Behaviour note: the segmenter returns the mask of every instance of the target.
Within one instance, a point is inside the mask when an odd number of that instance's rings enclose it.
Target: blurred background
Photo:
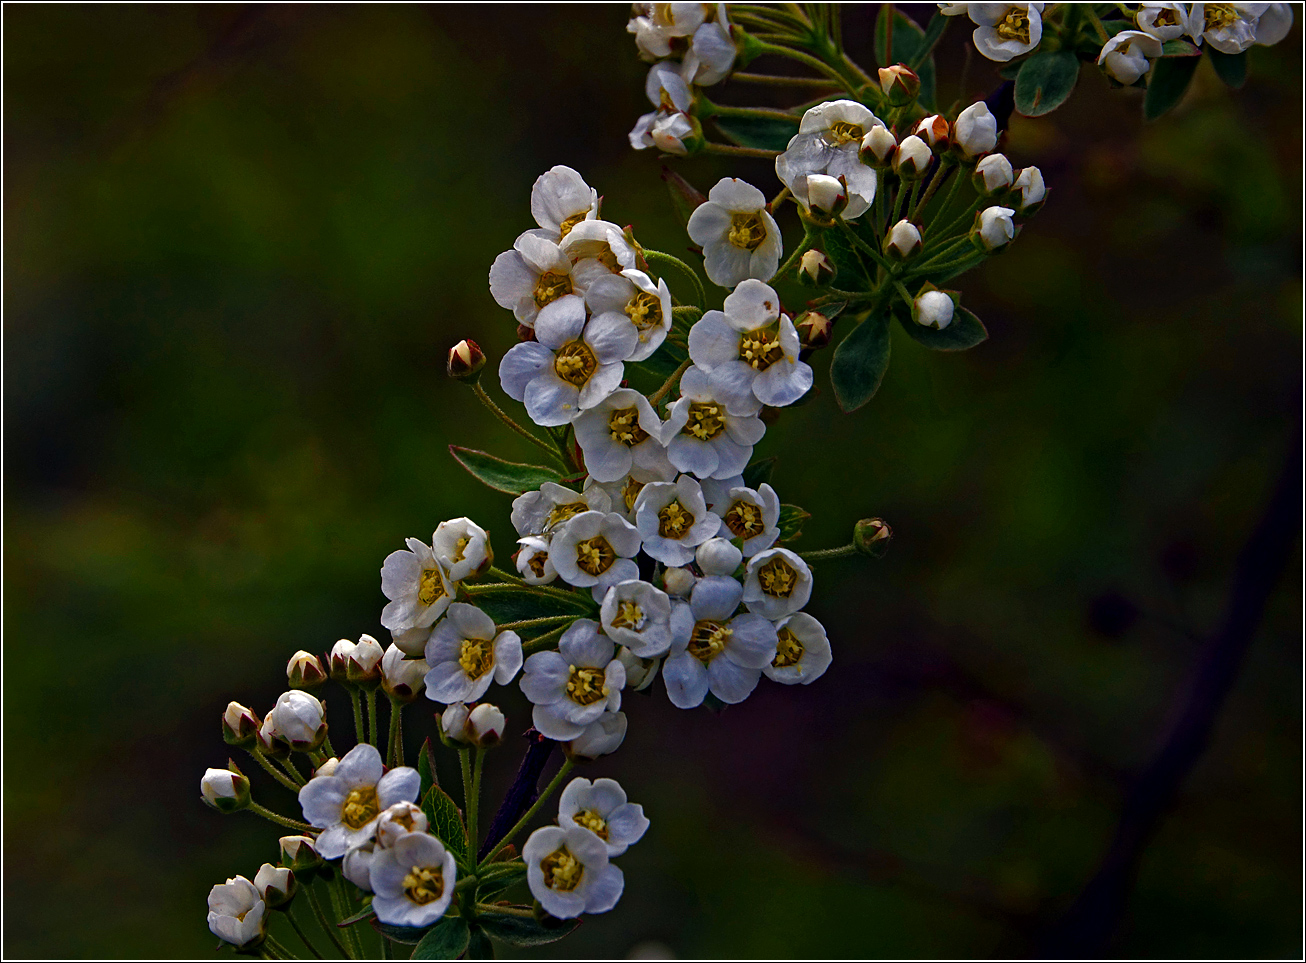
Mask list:
[[[574,166],[605,196],[605,217],[634,225],[643,244],[683,254],[689,242],[670,209],[654,152],[632,152],[625,134],[648,105],[624,5],[591,6],[8,6],[5,11],[4,951],[11,956],[212,956],[204,899],[212,884],[276,858],[277,829],[249,815],[219,816],[199,800],[200,774],[228,759],[217,722],[230,698],[266,712],[282,689],[287,656],[380,629],[379,564],[387,553],[464,513],[489,528],[501,558],[511,552],[509,498],[480,487],[447,456],[451,442],[528,460],[531,453],[442,372],[447,348],[470,335],[496,360],[515,341],[514,322],[488,295],[488,266],[528,226],[531,182],[554,163]],[[1017,166],[1038,163],[1054,193],[1011,250],[959,283],[992,339],[960,357],[930,353],[895,333],[894,360],[879,396],[851,417],[837,411],[820,354],[816,398],[782,416],[757,453],[782,454],[773,480],[783,499],[813,510],[803,547],[844,544],[857,517],[882,514],[896,533],[887,558],[821,563],[812,606],[834,640],[834,668],[810,688],[769,685],[725,713],[674,710],[661,689],[625,700],[632,727],[624,748],[586,773],[616,776],[653,819],[648,836],[619,861],[628,883],[620,906],[539,955],[971,957],[1032,954],[1100,865],[1128,790],[1154,751],[1225,608],[1236,555],[1262,514],[1299,424],[1301,353],[1301,25],[1280,46],[1253,48],[1248,86],[1229,92],[1204,61],[1189,99],[1169,117],[1144,125],[1137,91],[1113,91],[1090,69],[1067,107],[1041,120],[1014,119],[1006,151]],[[1292,957],[1301,953],[1301,565],[1295,546],[1206,751],[1144,854],[1110,955]],[[704,191],[727,173],[776,191],[768,162],[674,161]],[[969,29],[952,28],[939,51],[941,99],[955,97]],[[870,5],[846,11],[848,48],[869,67]],[[491,759],[490,793],[507,786],[522,748],[516,736]],[[975,58],[964,95],[983,98],[999,84],[992,64]],[[511,723],[525,728],[528,707],[515,687],[501,695]],[[256,776],[256,793],[285,812],[294,800]],[[724,86],[715,99],[756,103],[756,88]]]

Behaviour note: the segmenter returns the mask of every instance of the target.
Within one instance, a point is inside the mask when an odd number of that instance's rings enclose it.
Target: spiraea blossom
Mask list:
[[[780,231],[768,209],[765,195],[755,187],[737,178],[723,178],[710,190],[707,201],[696,207],[689,219],[687,229],[692,240],[703,248],[706,274],[713,283],[730,288],[749,278],[767,281],[774,276],[783,253],[783,243]]]
[[[519,535],[548,535],[577,515],[586,511],[607,512],[611,506],[611,499],[604,489],[591,489],[581,492],[547,481],[537,490],[524,493],[513,502],[511,520]]]
[[[610,482],[599,482],[592,476],[585,482],[585,493],[600,491],[607,496],[609,509],[633,523],[635,518],[634,507],[641,489],[650,482],[673,480],[677,473],[663,447],[662,451],[663,459],[647,467],[633,465],[629,472]],[[659,440],[665,445],[665,423]]]
[[[676,566],[687,564],[694,558],[696,548],[718,533],[721,522],[720,517],[707,509],[701,486],[692,476],[680,475],[674,483],[653,482],[643,486],[635,505],[636,525],[643,543],[643,552],[665,565]]]
[[[456,882],[456,866],[454,858],[437,837],[424,832],[410,832],[400,836],[390,847],[375,852],[370,869],[370,881],[375,895],[372,905],[379,921],[393,925],[416,927],[430,925],[443,916],[452,899]]]
[[[257,887],[248,879],[242,876],[227,879],[225,884],[214,885],[208,897],[208,924],[212,933],[224,941],[239,948],[251,947],[263,941],[266,931],[266,905]]]
[[[619,900],[624,888],[624,877],[620,869],[610,864],[606,843],[593,832],[581,826],[573,824],[566,827],[543,827],[532,832],[522,851],[530,892],[549,914],[560,919],[574,918],[584,913],[599,913],[611,910]]]
[[[1204,41],[1218,51],[1231,55],[1244,52],[1257,42],[1257,21],[1268,9],[1271,4],[1225,3],[1207,3],[1203,4],[1192,4],[1189,20],[1189,34],[1196,43],[1200,44]]]
[[[641,116],[629,134],[629,140],[633,148],[638,150],[656,147],[664,153],[682,155],[688,153],[687,141],[696,134],[695,124],[687,115],[678,111],[670,112],[659,110]]]
[[[775,628],[769,620],[752,612],[736,615],[743,591],[740,583],[729,577],[711,576],[698,580],[688,602],[676,602],[672,614],[672,645],[663,667],[663,675],[671,701],[679,708],[694,708],[702,703],[709,691],[723,702],[730,704],[741,702],[755,689],[762,671],[776,656],[777,637]]]
[[[521,690],[534,705],[532,718],[535,728],[550,738],[564,741],[577,738],[606,712],[616,712],[621,706],[621,690],[625,684],[625,668],[615,657],[616,649],[613,641],[601,633],[599,624],[587,619],[579,619],[560,637],[558,651],[537,652],[527,659],[520,682]]]
[[[1178,39],[1190,31],[1188,5],[1177,3],[1141,4],[1135,15],[1135,22],[1140,30],[1163,42]]]
[[[645,3],[632,3],[632,17],[627,26],[627,31],[635,35],[635,40],[641,56],[654,60],[671,56],[677,47],[683,50],[685,44],[683,38],[691,37],[704,22],[709,5],[701,3]]]
[[[430,546],[417,539],[410,538],[405,540],[409,551],[395,551],[385,558],[381,571],[383,592],[390,601],[381,612],[381,624],[393,633],[430,626],[443,614],[453,600],[454,590],[449,577],[442,564],[435,556]]]
[[[832,663],[831,647],[824,628],[813,616],[803,612],[798,612],[776,623],[777,641],[776,656],[762,669],[768,679],[784,684],[810,684],[823,675]]]
[[[619,749],[624,740],[629,722],[624,712],[606,712],[595,721],[587,726],[581,735],[564,744],[564,748],[569,756],[584,759],[595,759],[614,752]]]
[[[1025,3],[968,3],[965,12],[977,26],[972,36],[976,49],[984,56],[994,61],[1005,62],[1030,51],[1039,45],[1042,35],[1042,12],[1045,4],[1041,2]]]
[[[492,265],[489,276],[491,294],[499,305],[512,311],[517,321],[528,327],[532,327],[541,309],[561,298],[577,292],[577,285],[572,272],[572,261],[556,242],[529,231],[517,237],[512,250],[500,254]]]
[[[558,823],[565,828],[572,824],[588,829],[604,842],[609,858],[619,856],[644,835],[650,824],[644,815],[642,806],[629,802],[626,793],[617,781],[609,778],[601,778],[593,781],[577,776],[566,786],[559,799]]]
[[[605,594],[600,611],[600,619],[603,632],[616,643],[625,647],[637,657],[650,658],[664,654],[670,646],[670,622],[671,602],[666,593],[646,581],[630,580],[613,585]]]
[[[580,221],[597,219],[599,208],[598,192],[586,183],[579,173],[567,166],[557,165],[537,179],[532,189],[530,202],[531,212],[544,237],[556,243],[562,240]]]
[[[748,564],[742,591],[742,600],[750,611],[775,621],[804,608],[810,598],[813,581],[810,567],[796,553],[784,548],[776,547],[754,556]]]
[[[728,19],[726,3],[717,3],[715,17],[695,29],[690,47],[684,58],[683,74],[687,80],[698,86],[711,86],[726,78],[733,68],[738,52]]]
[[[484,571],[494,560],[487,532],[468,518],[462,517],[441,522],[434,533],[432,544],[432,551],[442,564],[451,581],[458,582]]]
[[[559,244],[559,248],[573,263],[573,275],[579,288],[587,290],[589,285],[598,278],[635,268],[637,259],[635,250],[622,229],[613,223],[601,220],[586,220],[577,223]]]
[[[611,585],[638,577],[638,565],[632,560],[640,549],[640,537],[637,529],[617,513],[585,512],[574,517],[553,535],[550,545],[549,558],[560,577],[571,586],[591,589],[596,600],[600,600]]]
[[[1103,46],[1097,62],[1111,78],[1124,85],[1133,85],[1150,69],[1151,60],[1161,56],[1163,42],[1146,32],[1125,30],[1115,35]]]
[[[844,183],[847,194],[847,206],[842,213],[845,219],[852,220],[865,213],[874,197],[877,185],[877,173],[861,161],[859,153],[864,138],[872,127],[885,125],[870,110],[855,101],[838,100],[813,107],[804,114],[797,134],[790,140],[786,150],[776,160],[776,175],[788,187],[796,200],[805,207],[809,207],[808,180],[812,175],[826,175]]]
[[[592,317],[598,318],[611,314],[617,322],[630,324],[636,332],[636,344],[625,361],[642,361],[652,355],[662,344],[671,328],[673,319],[670,290],[664,280],[653,281],[645,272],[635,269],[624,269],[618,274],[608,273],[595,277],[586,288],[585,300]]]
[[[372,745],[360,744],[343,756],[330,775],[316,775],[298,792],[305,820],[322,831],[316,840],[316,849],[325,859],[341,858],[349,849],[368,842],[382,812],[397,803],[414,802],[420,787],[420,777],[415,769],[401,766],[385,772],[380,753]]]
[[[545,537],[534,535],[524,537],[518,540],[519,548],[516,558],[516,567],[523,580],[529,585],[546,585],[557,579],[557,573],[548,557],[549,547],[549,540]]]
[[[584,452],[586,468],[592,478],[599,482],[613,482],[628,475],[637,467],[656,474],[663,474],[670,466],[662,441],[663,423],[644,394],[630,389],[619,389],[612,392],[600,402],[582,413],[575,421],[576,438]]]
[[[726,395],[712,385],[710,375],[695,365],[685,372],[680,381],[681,397],[671,408],[663,433],[669,459],[676,468],[701,478],[728,478],[739,474],[751,458],[753,447],[765,434],[765,426],[755,414],[737,415],[729,412]],[[739,398],[739,392],[732,392],[730,397]]]
[[[778,525],[780,510],[779,498],[770,484],[763,483],[755,490],[739,485],[730,488],[723,499],[717,502],[721,519],[720,536],[738,540],[743,557],[750,557],[771,547],[779,537],[780,531]]]
[[[506,686],[516,675],[523,661],[520,637],[512,630],[498,631],[493,619],[476,606],[465,603],[452,603],[444,620],[433,630],[425,650],[425,659],[430,668],[425,679],[427,697],[439,703],[469,702],[482,698],[492,682]]]

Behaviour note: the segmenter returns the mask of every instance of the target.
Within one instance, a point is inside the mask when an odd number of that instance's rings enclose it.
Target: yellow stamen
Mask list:
[[[637,498],[645,483],[629,476],[622,492],[623,500],[626,506],[627,512],[631,511]]]
[[[459,664],[471,679],[478,679],[492,668],[494,664],[493,640],[477,639],[464,639],[461,646]]]
[[[406,898],[419,905],[425,905],[440,899],[444,891],[444,883],[442,869],[438,867],[423,867],[413,866],[403,880],[403,890]]]
[[[664,538],[673,539],[680,539],[689,531],[695,520],[694,515],[682,506],[678,500],[673,500],[658,513],[659,523],[659,535]]]
[[[592,576],[598,576],[609,569],[616,559],[616,553],[606,538],[600,535],[577,543],[576,547],[578,568]]]
[[[713,440],[725,430],[724,413],[723,406],[710,402],[693,402],[689,405],[687,422],[682,432],[700,440]]]
[[[541,579],[545,578],[545,563],[547,556],[547,552],[536,552],[530,556],[527,562],[528,567],[536,578]]]
[[[642,608],[635,602],[628,600],[623,600],[618,603],[617,612],[611,623],[613,628],[630,628],[638,632],[643,626],[646,619]]]
[[[421,604],[431,606],[446,594],[443,578],[438,570],[424,570],[421,574],[419,581],[418,599]]]
[[[799,581],[798,573],[781,557],[776,556],[759,568],[758,575],[760,587],[765,594],[778,598],[788,598],[797,586]]]
[[[353,789],[347,796],[342,807],[341,816],[342,821],[350,830],[356,830],[363,827],[379,814],[379,806],[375,786],[365,786]]]
[[[635,326],[642,331],[661,326],[663,322],[663,315],[660,297],[656,294],[639,290],[623,309]]]
[[[455,542],[455,549],[452,561],[456,563],[464,560],[465,556],[465,551],[471,540],[470,536],[462,536]]]
[[[1018,7],[1011,7],[994,28],[1001,40],[1016,40],[1022,44],[1028,44],[1030,40],[1030,21],[1026,10]]]
[[[571,665],[569,678],[566,684],[566,692],[573,701],[582,706],[588,706],[605,698],[609,692],[605,682],[605,670],[593,668],[578,668]]]
[[[577,224],[586,219],[588,211],[582,211],[567,218],[561,222],[559,230],[560,234],[559,241],[567,236],[570,232]]]
[[[777,653],[771,665],[776,668],[785,668],[797,664],[803,656],[805,649],[801,642],[787,627],[779,631]]]
[[[1205,4],[1204,9],[1204,31],[1216,30],[1226,28],[1234,24],[1238,20],[1238,15],[1233,4],[1220,4]]]
[[[539,278],[533,292],[533,298],[537,308],[542,308],[552,302],[572,293],[573,289],[570,275],[557,272],[544,272]]]
[[[574,890],[580,883],[584,873],[584,866],[567,849],[565,845],[547,856],[541,861],[540,866],[543,871],[545,886],[556,891],[568,892]]]
[[[597,368],[598,362],[591,349],[582,341],[576,340],[562,346],[555,355],[554,368],[559,378],[577,387],[582,387],[588,380]]]
[[[865,135],[865,131],[861,125],[841,121],[832,124],[826,133],[826,139],[836,146],[845,144],[854,141],[860,142]]]
[[[628,447],[632,447],[641,443],[649,437],[648,433],[641,428],[638,423],[639,410],[633,406],[625,409],[614,410],[609,419],[609,429],[612,440]]]
[[[733,246],[745,250],[752,251],[759,247],[767,238],[767,230],[760,212],[745,213],[741,212],[732,214],[730,227],[728,233],[728,240]]]
[[[741,335],[739,345],[739,358],[758,371],[763,371],[785,356],[779,340],[778,324],[767,328],[754,330]]]
[[[606,842],[608,838],[608,824],[595,810],[583,810],[576,813],[573,817],[574,822],[583,827],[589,829]]]
[[[588,505],[583,499],[574,502],[556,505],[550,510],[545,523],[545,530],[549,531],[579,514],[590,509]]]
[[[706,666],[724,650],[733,631],[723,623],[712,620],[699,620],[694,627],[686,650]]]
[[[732,503],[722,519],[732,534],[747,541],[764,533],[766,528],[762,510],[750,502],[741,499]]]

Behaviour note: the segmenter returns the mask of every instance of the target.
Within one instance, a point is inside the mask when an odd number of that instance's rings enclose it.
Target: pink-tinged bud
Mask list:
[[[500,743],[507,721],[502,711],[496,706],[483,702],[471,710],[468,718],[467,729],[474,742],[481,747],[489,747]]]
[[[281,695],[266,721],[271,723],[271,734],[297,751],[306,752],[319,748],[326,736],[325,708],[322,702],[307,692],[292,690]]]
[[[450,377],[459,380],[473,382],[479,378],[479,373],[486,363],[485,355],[475,341],[465,338],[449,350],[447,364],[447,372]]]
[[[894,169],[903,180],[913,180],[922,176],[929,168],[933,158],[929,146],[917,135],[910,135],[903,139],[894,155],[893,162]]]
[[[533,327],[518,324],[516,333],[520,343],[537,341]]]
[[[802,255],[797,273],[799,282],[805,286],[812,287],[822,287],[832,282],[837,273],[837,269],[829,257],[819,250],[813,249],[807,251]]]
[[[904,219],[894,224],[885,240],[884,247],[884,252],[891,257],[902,260],[911,257],[920,252],[922,245],[922,237],[919,229],[908,220]]]
[[[859,153],[862,162],[873,168],[882,169],[889,167],[893,162],[898,149],[898,142],[891,130],[881,125],[875,125],[863,138]]]
[[[842,178],[836,178],[823,174],[814,174],[807,177],[807,190],[809,207],[813,210],[833,216],[839,213],[847,206],[848,200],[847,188]]]
[[[950,125],[946,119],[940,115],[936,114],[927,117],[919,122],[913,133],[920,138],[933,149],[942,150],[950,144]]]
[[[1014,178],[1013,168],[1006,156],[1000,153],[993,153],[983,158],[976,167],[972,180],[977,192],[984,196],[993,196],[1006,191],[1012,186]]]
[[[201,779],[201,795],[206,804],[223,813],[234,812],[248,807],[250,800],[250,784],[247,778],[235,767],[234,763],[229,763],[229,769],[209,768]]]
[[[293,689],[312,689],[324,683],[328,677],[326,671],[318,657],[304,650],[296,652],[289,661],[287,667],[287,676],[289,685]]]
[[[899,64],[878,70],[880,87],[892,106],[899,107],[909,104],[918,96],[921,84],[919,76],[904,64]]]
[[[834,321],[822,313],[815,311],[808,311],[795,319],[794,323],[803,349],[809,351],[825,347],[831,342]]]
[[[253,745],[262,722],[254,711],[234,701],[229,703],[223,715],[222,726],[224,741],[231,745],[239,747]]]
[[[284,759],[289,757],[290,747],[288,742],[276,731],[271,711],[265,718],[258,731],[257,738],[258,747],[266,755],[275,759]]]
[[[391,699],[400,703],[408,703],[414,701],[425,689],[424,679],[429,669],[428,664],[422,659],[406,659],[403,651],[397,646],[392,644],[385,652],[381,662],[382,688]]]
[[[881,557],[887,552],[888,544],[892,536],[892,530],[882,518],[869,518],[857,522],[854,529],[854,544],[859,552],[876,558]]]

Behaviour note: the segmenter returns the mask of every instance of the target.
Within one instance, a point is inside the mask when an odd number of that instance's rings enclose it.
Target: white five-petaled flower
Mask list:
[[[777,652],[771,663],[763,668],[764,674],[773,681],[788,684],[809,684],[825,673],[832,661],[830,645],[825,630],[817,620],[806,613],[798,612],[776,623],[778,641]]]
[[[586,469],[597,482],[613,482],[629,474],[635,467],[657,472],[668,462],[662,440],[663,423],[644,395],[632,389],[617,389],[578,417],[574,424],[576,439],[584,452]]]
[[[695,208],[688,221],[687,230],[692,240],[703,248],[705,271],[713,283],[730,288],[749,278],[767,281],[776,273],[783,251],[782,236],[774,219],[767,209],[767,200],[760,190],[737,178],[723,178],[710,190],[707,201]]]
[[[382,848],[389,848],[402,836],[411,832],[425,832],[428,828],[428,819],[421,807],[412,802],[399,802],[388,807],[379,817],[374,832],[375,844]]]
[[[379,921],[392,925],[407,926],[429,926],[443,916],[453,896],[456,880],[456,864],[453,856],[436,837],[425,832],[411,832],[401,836],[390,846],[374,853],[370,868],[370,881],[375,895],[372,905]]]
[[[566,743],[564,749],[569,756],[584,759],[594,759],[616,751],[622,745],[627,729],[627,719],[625,713],[619,712],[606,712],[595,721],[587,726],[582,734]]]
[[[730,539],[742,539],[742,556],[750,557],[771,547],[780,535],[778,524],[780,505],[777,494],[769,484],[763,482],[756,490],[740,485],[732,486],[719,503],[714,503],[716,512],[721,516],[720,536]]]
[[[414,538],[407,538],[408,551],[399,550],[387,556],[381,569],[382,592],[391,601],[385,606],[381,615],[381,624],[393,633],[403,633],[408,630],[429,627],[447,609],[454,596],[454,590],[442,564],[435,557],[430,546]]]
[[[709,374],[696,365],[689,368],[682,377],[680,385],[681,396],[670,409],[663,436],[671,463],[681,471],[691,473],[700,478],[728,478],[739,474],[751,458],[753,447],[763,436],[766,427],[756,415],[733,415],[728,409],[725,396],[711,384]]]
[[[520,682],[521,690],[534,705],[532,720],[536,729],[546,737],[563,741],[577,738],[606,712],[614,712],[620,709],[621,691],[625,684],[625,668],[615,656],[616,650],[613,641],[599,631],[599,624],[589,619],[577,619],[560,638],[558,650],[537,652],[527,659]]]
[[[573,275],[578,288],[585,289],[598,278],[635,268],[637,256],[634,248],[621,228],[610,222],[602,220],[586,220],[578,223],[559,244],[559,248],[573,263]]]
[[[290,690],[280,696],[266,719],[273,735],[294,749],[304,751],[314,748],[321,744],[326,732],[325,708],[322,702],[303,690]]]
[[[518,540],[520,548],[517,554],[516,563],[517,570],[527,584],[536,585],[546,585],[557,579],[557,573],[548,557],[549,547],[549,538],[542,536],[533,535],[524,537]]]
[[[764,405],[785,406],[798,401],[813,385],[812,367],[799,359],[800,345],[797,332],[788,316],[781,313],[779,297],[770,286],[761,281],[750,279],[744,281],[724,300],[724,311],[709,310],[690,330],[688,340],[689,353],[696,369],[707,375],[709,392],[724,402],[731,415],[753,415]]]
[[[530,204],[532,215],[549,240],[558,243],[579,221],[597,219],[599,207],[598,193],[586,183],[579,173],[567,166],[557,165],[538,178],[532,188]]]
[[[512,249],[499,255],[491,267],[489,281],[492,296],[499,305],[512,311],[518,323],[532,327],[541,308],[563,297],[578,292],[578,286],[572,272],[572,261],[555,242],[529,230],[517,238]]]
[[[947,327],[952,321],[955,306],[951,297],[943,291],[930,290],[917,295],[913,307],[913,320],[920,325],[940,330]]]
[[[632,18],[627,25],[627,31],[635,35],[636,43],[641,55],[647,59],[654,60],[670,56],[674,39],[692,36],[705,20],[707,5],[702,3],[655,3],[648,2],[632,4]]]
[[[325,859],[333,859],[344,855],[349,849],[366,843],[371,837],[381,813],[396,803],[413,802],[419,793],[421,780],[416,770],[408,767],[398,767],[386,772],[377,748],[361,743],[341,758],[330,775],[316,775],[298,793],[305,818],[310,824],[323,830],[316,840],[316,849]]]
[[[984,102],[977,102],[963,110],[958,116],[953,126],[953,141],[967,158],[973,159],[994,150],[998,140],[997,120]]]
[[[482,697],[493,681],[505,686],[513,679],[522,665],[523,658],[520,637],[512,630],[497,632],[494,620],[476,606],[465,603],[453,603],[443,621],[432,632],[425,649],[425,659],[430,668],[425,678],[426,694],[431,700],[445,704],[474,701]]]
[[[627,795],[617,781],[609,778],[601,778],[593,781],[577,776],[564,789],[559,799],[558,824],[567,829],[573,824],[592,832],[604,842],[609,858],[619,856],[644,835],[649,826],[649,820],[644,816],[642,806],[628,802]]]
[[[776,547],[756,555],[750,560],[746,570],[742,598],[749,611],[774,621],[794,613],[803,608],[810,598],[813,582],[811,570],[805,561],[789,549]]]
[[[999,206],[991,206],[978,213],[975,225],[972,230],[984,250],[991,252],[1003,248],[1014,239],[1015,229],[1012,217],[1015,213],[1013,209]]]
[[[433,536],[432,552],[442,563],[451,581],[457,582],[484,571],[494,561],[487,531],[465,517],[440,522]]]
[[[535,320],[536,341],[518,343],[504,355],[499,370],[501,385],[506,394],[524,404],[532,421],[543,426],[560,426],[574,421],[581,411],[598,403],[620,384],[625,370],[621,360],[629,355],[636,341],[634,327],[610,314],[599,316],[587,324],[584,300],[578,296],[568,296],[548,305]]]
[[[1180,38],[1190,30],[1189,14],[1184,5],[1177,3],[1160,3],[1158,4],[1141,4],[1135,15],[1135,21],[1139,29],[1163,42]]]
[[[1162,55],[1162,41],[1142,30],[1125,30],[1110,38],[1102,48],[1097,62],[1111,78],[1126,86],[1136,83],[1149,69],[1151,60]]]
[[[639,361],[647,359],[661,346],[672,326],[673,318],[670,291],[664,279],[659,279],[656,283],[644,272],[634,268],[621,270],[620,274],[606,273],[595,277],[586,287],[585,300],[593,319],[613,315],[616,321],[631,325],[636,333],[635,346],[624,360]]]
[[[569,520],[582,512],[591,510],[605,512],[611,507],[608,493],[602,489],[586,489],[582,494],[555,483],[545,482],[539,490],[524,493],[514,500],[512,507],[511,520],[519,535],[549,535]]]
[[[973,34],[973,42],[981,54],[991,60],[1004,62],[1028,52],[1038,46],[1042,32],[1041,14],[1045,4],[1041,2],[1026,3],[969,3],[966,11],[977,27]]]
[[[986,195],[991,195],[1010,187],[1014,180],[1014,172],[1011,164],[1004,154],[994,153],[985,157],[977,164],[975,174],[975,182],[978,188]]]
[[[669,112],[687,112],[693,104],[693,91],[682,73],[683,69],[669,60],[652,65],[646,77],[645,92],[652,105],[662,111]]]
[[[619,583],[609,588],[601,604],[600,621],[606,635],[641,659],[653,658],[665,654],[670,644],[670,621],[671,603],[668,595],[647,582],[635,579]]]
[[[1214,49],[1227,54],[1238,54],[1248,49],[1257,42],[1257,20],[1269,9],[1270,4],[1254,3],[1208,3],[1191,5],[1188,33],[1199,46],[1204,39]]]
[[[224,941],[238,947],[248,947],[263,940],[266,930],[266,905],[257,887],[244,876],[236,876],[214,886],[209,893],[207,922],[212,933]]]
[[[862,105],[851,100],[839,100],[814,106],[804,114],[798,132],[789,142],[786,149],[776,160],[776,176],[788,187],[796,200],[805,207],[810,207],[807,181],[811,175],[826,175],[836,179],[843,178],[847,193],[847,206],[842,213],[845,219],[852,220],[864,213],[874,198],[877,185],[877,172],[861,161],[859,154],[863,139],[873,126],[883,126],[883,122]]]
[[[701,484],[708,508],[720,515],[724,513],[729,500],[731,489],[739,487],[745,487],[745,482],[741,473],[725,478],[713,478],[701,479]]]
[[[638,565],[633,560],[640,548],[639,531],[619,514],[590,511],[577,515],[556,531],[550,542],[549,557],[559,576],[570,585],[591,588],[595,601],[601,601],[608,588],[620,582],[638,578]]]
[[[643,551],[667,566],[681,566],[693,561],[696,547],[717,534],[721,523],[721,517],[707,510],[701,486],[693,477],[681,474],[674,482],[656,482],[645,485],[638,496],[635,507],[636,524],[643,542]]]
[[[641,116],[629,134],[629,141],[634,149],[638,150],[656,146],[660,150],[669,154],[685,155],[689,152],[685,140],[695,133],[694,123],[684,113],[659,110]]]
[[[624,888],[624,878],[620,869],[609,863],[606,843],[594,833],[580,826],[573,825],[568,827],[548,826],[534,830],[523,847],[522,857],[526,865],[528,886],[532,894],[549,914],[560,919],[575,918],[581,914],[606,912],[616,905]]]
[[[694,32],[689,50],[686,54],[683,69],[685,78],[694,84],[701,86],[711,86],[723,80],[732,70],[737,54],[737,49],[733,40],[725,3],[718,3],[716,16],[710,21],[699,26]]]
[[[700,705],[709,691],[723,702],[730,704],[741,702],[755,689],[763,668],[776,656],[777,636],[773,624],[761,615],[749,613],[734,615],[741,599],[742,589],[739,582],[730,577],[710,576],[698,581],[688,602],[676,602],[672,614],[672,644],[663,668],[663,675],[671,702],[678,707],[686,709]]]

